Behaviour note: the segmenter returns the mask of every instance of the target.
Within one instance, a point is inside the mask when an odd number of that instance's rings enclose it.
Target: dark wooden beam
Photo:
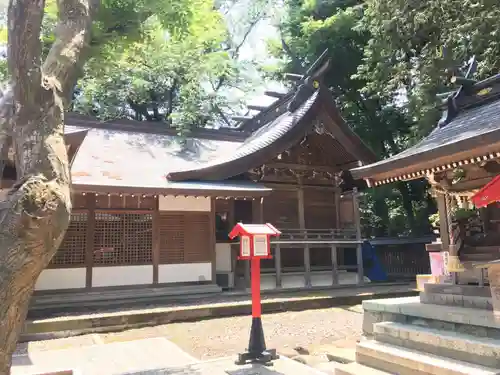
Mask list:
[[[251,105],[247,105],[247,108],[250,110],[263,111],[267,109],[268,108],[267,106]]]
[[[482,165],[481,166],[485,171],[492,174],[496,174],[500,173],[500,165],[497,160],[490,160],[492,161],[488,161]]]
[[[242,122],[247,121],[253,118],[252,116],[232,116],[231,118],[232,120]]]
[[[293,81],[299,81],[303,79],[304,77],[304,76],[300,74],[286,73],[284,75],[285,79]]]
[[[276,98],[282,98],[288,94],[274,91],[266,91],[263,93],[267,96],[273,97]]]
[[[312,171],[327,172],[334,173],[339,171],[339,169],[334,167],[335,166],[315,166],[299,164],[289,163],[270,163],[265,165],[270,168],[283,169],[288,169],[306,171]]]
[[[476,80],[471,79],[457,76],[453,76],[451,79],[451,83],[471,87],[478,83]]]

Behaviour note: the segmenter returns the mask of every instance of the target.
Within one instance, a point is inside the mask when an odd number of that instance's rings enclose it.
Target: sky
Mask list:
[[[256,25],[247,39],[245,44],[241,47],[239,58],[243,61],[252,61],[258,64],[268,63],[272,61],[267,51],[266,40],[279,36],[278,29],[274,26],[272,18],[265,18]],[[284,92],[286,90],[282,84],[276,81],[264,80],[255,69],[250,69],[246,73],[254,76],[257,84],[253,93],[246,93],[247,104],[266,106],[269,105],[277,99],[264,95],[265,90]],[[249,4],[252,0],[240,0],[238,6],[234,6],[227,16],[228,22],[228,26],[235,35],[237,40],[247,30],[232,27],[232,24],[238,23],[240,20],[245,19]],[[269,13],[275,13],[274,9]]]

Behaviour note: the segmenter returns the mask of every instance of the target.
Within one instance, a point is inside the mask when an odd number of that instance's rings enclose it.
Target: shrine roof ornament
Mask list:
[[[391,182],[421,178],[471,164],[482,163],[500,158],[500,73],[481,81],[477,81],[471,78],[477,67],[477,60],[473,57],[467,64],[466,72],[463,76],[453,75],[449,81],[459,86],[455,91],[446,93],[446,98],[441,105],[444,110],[442,118],[432,132],[415,145],[394,156],[375,163],[351,169],[354,178],[364,178],[372,185],[376,186]]]

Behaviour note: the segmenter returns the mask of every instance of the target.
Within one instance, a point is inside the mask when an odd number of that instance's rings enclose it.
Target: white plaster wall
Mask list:
[[[159,211],[194,211],[211,212],[211,199],[207,197],[186,197],[180,196],[176,197],[172,196],[159,196]]]
[[[159,265],[158,278],[158,283],[174,283],[187,282],[212,281],[212,263],[191,263],[189,264],[163,264]]]
[[[35,290],[52,290],[85,288],[86,284],[86,268],[62,268],[60,269],[45,269],[40,275],[35,286]]]
[[[141,265],[139,266],[129,266],[97,267],[93,267],[92,272],[92,287],[121,286],[131,285],[152,284],[153,282],[153,265]]]
[[[216,243],[216,272],[230,272],[232,264],[231,263],[231,245],[228,243]]]
[[[293,288],[305,288],[305,277],[303,272],[294,272],[292,273],[282,273],[282,289]],[[328,287],[332,286],[333,276],[330,271],[311,271],[311,283],[313,287]],[[338,285],[357,285],[357,272],[338,271]],[[261,277],[261,286],[262,290],[276,289],[276,276],[274,272],[269,274],[263,274]],[[370,283],[370,279],[365,276],[363,281],[366,283]]]

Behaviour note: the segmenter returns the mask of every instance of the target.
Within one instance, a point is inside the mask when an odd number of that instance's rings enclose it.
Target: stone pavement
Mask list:
[[[197,360],[166,339],[161,337],[149,339],[100,345],[91,345],[78,348],[59,350],[37,351],[30,351],[25,354],[13,356],[11,375],[27,375],[38,374],[46,372],[76,369],[75,375],[114,375],[130,373],[141,373],[156,369],[177,366],[181,366],[198,362]]]
[[[35,351],[13,357],[12,375],[33,375],[68,370],[73,370],[75,375],[299,375],[320,375],[324,373],[282,356],[269,367],[254,365],[238,366],[234,364],[235,357],[231,357],[201,362],[183,351],[165,338],[154,338],[143,340],[106,344],[92,345],[74,349],[39,351]]]
[[[253,365],[238,366],[234,364],[235,358],[231,357],[197,363],[175,368],[159,369],[151,371],[128,373],[125,375],[326,375],[324,373],[287,358],[283,357],[275,361],[272,366]]]

